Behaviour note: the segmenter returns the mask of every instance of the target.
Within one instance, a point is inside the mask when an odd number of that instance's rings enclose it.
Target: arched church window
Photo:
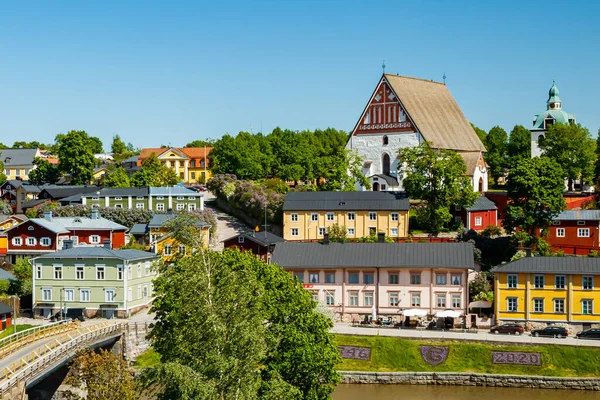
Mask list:
[[[384,135],[382,139],[383,145],[388,145],[389,141],[388,140],[388,136],[386,135]]]
[[[386,153],[384,153],[382,159],[382,166],[383,174],[388,175],[390,174],[390,158],[388,154]]]
[[[538,145],[540,145],[544,140],[545,139],[544,135],[539,135],[537,139]]]

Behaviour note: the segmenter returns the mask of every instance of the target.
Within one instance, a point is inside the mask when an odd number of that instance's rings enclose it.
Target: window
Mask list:
[[[325,282],[329,284],[335,284],[335,273],[333,272],[326,272],[325,275]]]
[[[73,241],[73,246],[77,246],[78,244],[78,236],[72,236],[71,235],[70,240]]]
[[[324,235],[326,232],[326,228],[324,227],[319,227],[318,232],[318,236],[324,236]]]
[[[52,289],[50,288],[42,288],[42,300],[45,301],[51,301],[52,299]]]
[[[309,274],[309,282],[312,283],[319,283],[319,273],[317,272],[312,272],[310,273]]]
[[[460,212],[462,210],[462,206],[458,205],[455,206],[455,211],[458,212]]]
[[[578,228],[578,232],[577,236],[580,237],[589,237],[590,235],[590,233],[589,228]]]
[[[391,236],[396,237],[397,237],[399,233],[398,228],[391,228],[390,233]]]
[[[446,281],[447,277],[445,274],[436,274],[436,284],[439,285],[446,285]]]
[[[316,291],[311,291],[311,293],[313,300],[317,301],[318,303],[319,299],[319,292],[318,290]]]
[[[130,288],[132,287],[128,288],[128,292],[127,299],[128,301],[132,301],[132,288]]]
[[[353,273],[349,273],[349,278],[348,280],[350,284],[358,284],[359,282],[359,274],[355,272]]]
[[[452,297],[452,308],[461,308],[461,295],[459,294],[453,294]]]
[[[348,212],[347,215],[347,219],[350,221],[354,221],[355,219],[355,213],[353,212]]]
[[[319,214],[317,213],[311,213],[311,222],[317,222],[318,220],[318,218]]]
[[[148,261],[146,261],[145,264],[145,275],[148,276],[151,274],[151,263]],[[183,253],[185,256],[185,249],[184,247],[184,253]]]
[[[554,299],[554,313],[564,313],[565,309],[564,308],[564,299]]]
[[[100,236],[98,235],[94,235],[90,236],[90,243],[93,244],[99,244],[100,242]]]
[[[121,204],[115,204],[115,208],[123,208],[123,205]]]
[[[328,292],[330,291],[326,292],[326,304],[330,306],[336,305],[335,304],[335,297],[334,292]]]
[[[539,298],[537,299],[533,299],[534,311],[536,313],[543,313],[544,311],[544,299]]]
[[[44,237],[40,239],[40,244],[45,247],[47,247],[51,245],[51,239],[48,237]]]
[[[298,222],[298,214],[296,213],[292,213],[291,215],[290,213],[290,218],[291,222]]]
[[[507,297],[507,311],[510,312],[517,312],[518,310],[518,298],[513,297],[509,297],[508,299]]]
[[[63,273],[62,265],[55,265],[54,268],[54,278],[55,280],[59,280],[62,279],[62,271]]]
[[[163,255],[166,256],[171,256],[172,254],[172,246],[170,245],[165,245],[163,248]]]
[[[395,273],[392,273],[388,275],[388,283],[391,284],[399,284],[399,274]]]
[[[585,221],[577,221],[577,225],[581,226],[585,225]]]
[[[138,278],[142,277],[142,268],[141,263],[138,263],[137,266],[137,276]]]
[[[144,209],[145,206],[144,203],[136,203],[136,209]]]
[[[96,279],[99,280],[104,280],[105,278],[105,267],[103,266],[96,266]]]
[[[510,288],[517,288],[518,284],[518,275],[508,275],[507,278],[507,287]]]
[[[29,231],[33,231],[34,229],[34,227],[33,226],[29,226],[28,229]]]
[[[382,139],[382,144],[384,145],[388,145],[389,142],[388,137],[387,135],[384,135]],[[390,115],[389,113],[388,116]]]
[[[421,274],[419,273],[411,273],[410,278],[411,280],[411,284],[416,285],[420,285],[421,283]]]
[[[144,196],[136,196],[136,200],[144,200],[145,199]]]
[[[142,296],[142,288],[139,284],[137,287],[137,299],[140,299]]]
[[[121,199],[122,201],[122,197],[120,196],[116,196],[115,199],[116,200],[120,201]]]
[[[451,274],[451,279],[452,285],[461,285],[461,275],[457,275],[453,274],[452,276]]]
[[[392,292],[394,293],[389,293],[389,305],[395,307],[399,305],[399,294],[396,292]]]
[[[31,237],[27,237],[26,240],[27,247],[28,246],[35,246],[37,242],[36,238]]]
[[[16,246],[21,246],[22,244],[22,238],[20,237],[14,237],[12,240],[12,244]]]
[[[593,314],[593,300],[585,299],[583,300],[582,301],[582,314]]]
[[[391,213],[391,220],[394,221],[398,221],[399,219],[399,214],[397,213]]]
[[[297,228],[291,228],[291,236],[299,236],[299,229]]]
[[[130,265],[128,265],[127,270],[128,279],[131,280],[133,275],[132,274],[132,266]]]
[[[374,280],[374,276],[373,273],[363,273],[363,283],[366,284],[373,284]]]
[[[124,275],[123,272],[123,266],[117,266],[117,280],[123,280]]]
[[[164,200],[164,196],[158,196],[157,195],[156,200]]]
[[[36,268],[36,279],[42,279],[42,267],[41,265],[37,265]]]
[[[348,228],[347,231],[347,235],[350,236],[354,236],[355,234],[355,229],[353,228]]]
[[[545,279],[544,275],[535,275],[534,278],[534,288],[539,289],[543,289],[545,285]]]
[[[182,256],[185,256],[186,254],[186,246],[182,244],[178,245],[178,254]],[[147,271],[146,274],[147,275],[148,275]]]
[[[180,203],[176,204],[176,209],[177,211],[181,211],[185,209],[185,204],[183,203]]]
[[[565,229],[563,228],[556,228],[556,237],[565,237]]]
[[[475,226],[481,226],[482,224],[482,217],[475,217]]]
[[[164,203],[157,203],[156,206],[156,211],[164,211]]]
[[[437,294],[436,299],[437,297],[437,308],[445,308],[446,306],[446,294]]]
[[[115,290],[113,289],[105,289],[105,301],[108,302],[114,302],[115,300]]]
[[[377,213],[375,212],[369,212],[369,220],[373,221],[377,220]]]
[[[293,273],[294,278],[295,277],[298,282],[303,283],[304,281],[304,273],[300,271],[296,271],[294,272]]]
[[[74,301],[74,289],[70,288],[66,289],[64,289],[64,300],[65,302],[70,301],[70,302]]]
[[[559,225],[562,223],[559,221],[554,220],[556,221],[552,221],[552,225]]]
[[[420,307],[421,305],[420,299],[421,299],[420,293],[411,293],[411,306],[414,307]],[[444,301],[445,303],[445,300]]]
[[[563,275],[556,275],[555,278],[555,289],[565,289],[566,281],[566,277]]]
[[[327,221],[334,221],[335,214],[334,213],[328,212],[326,215]]]
[[[358,306],[359,304],[358,292],[350,292],[350,296],[349,301],[350,306]]]
[[[178,196],[177,195],[176,200],[183,200],[186,198],[183,196]]]
[[[364,306],[373,306],[373,292],[365,292],[364,295]]]
[[[582,279],[582,289],[585,290],[593,290],[594,286],[594,281],[593,276],[583,276]]]

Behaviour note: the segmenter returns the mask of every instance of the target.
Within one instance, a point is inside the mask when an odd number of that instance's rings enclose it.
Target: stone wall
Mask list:
[[[129,323],[127,328],[123,333],[120,340],[112,351],[118,352],[120,351],[124,359],[130,363],[134,362],[139,355],[147,350],[151,347],[151,342],[147,339],[147,335],[150,331],[150,327],[148,323]]]
[[[569,378],[538,376],[514,375],[503,375],[468,373],[409,372],[362,372],[340,371],[342,378],[342,383],[355,384],[385,384],[436,385],[479,386],[525,388],[591,390],[600,391],[600,378]]]

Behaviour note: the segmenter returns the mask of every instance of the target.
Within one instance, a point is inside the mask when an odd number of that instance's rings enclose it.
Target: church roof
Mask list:
[[[458,154],[462,157],[465,163],[466,167],[466,176],[473,176],[476,170],[478,163],[480,159],[481,153],[477,152],[459,152]]]
[[[463,113],[445,84],[436,82],[413,78],[390,74],[385,74],[385,77],[400,100],[412,120],[425,140],[431,143],[432,148],[438,148],[467,151],[485,151],[486,149]]]
[[[547,118],[552,118],[554,121],[554,123],[561,123],[566,124],[571,123],[575,121],[574,115],[566,112],[561,109],[555,109],[553,110],[547,110],[540,114],[535,116],[532,131],[544,131],[546,130],[544,122]]]

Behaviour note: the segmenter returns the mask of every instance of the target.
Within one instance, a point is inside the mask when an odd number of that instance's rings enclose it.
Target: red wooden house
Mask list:
[[[567,254],[587,255],[592,250],[600,250],[599,238],[600,230],[600,210],[567,210],[560,213],[554,220],[552,224],[548,229],[548,234],[545,239],[552,247],[555,251],[560,250]]]
[[[225,248],[238,248],[243,251],[250,251],[259,258],[269,263],[276,243],[284,242],[284,238],[265,231],[259,232],[251,231],[246,233],[241,233],[223,241]]]
[[[0,302],[0,332],[4,331],[7,328],[12,324],[12,318],[14,310],[10,307],[4,303]]]
[[[454,209],[454,213],[455,219],[460,220],[466,229],[477,231],[482,231],[489,226],[499,226],[498,209],[495,203],[486,197],[480,196],[471,207],[465,208],[459,206]]]

